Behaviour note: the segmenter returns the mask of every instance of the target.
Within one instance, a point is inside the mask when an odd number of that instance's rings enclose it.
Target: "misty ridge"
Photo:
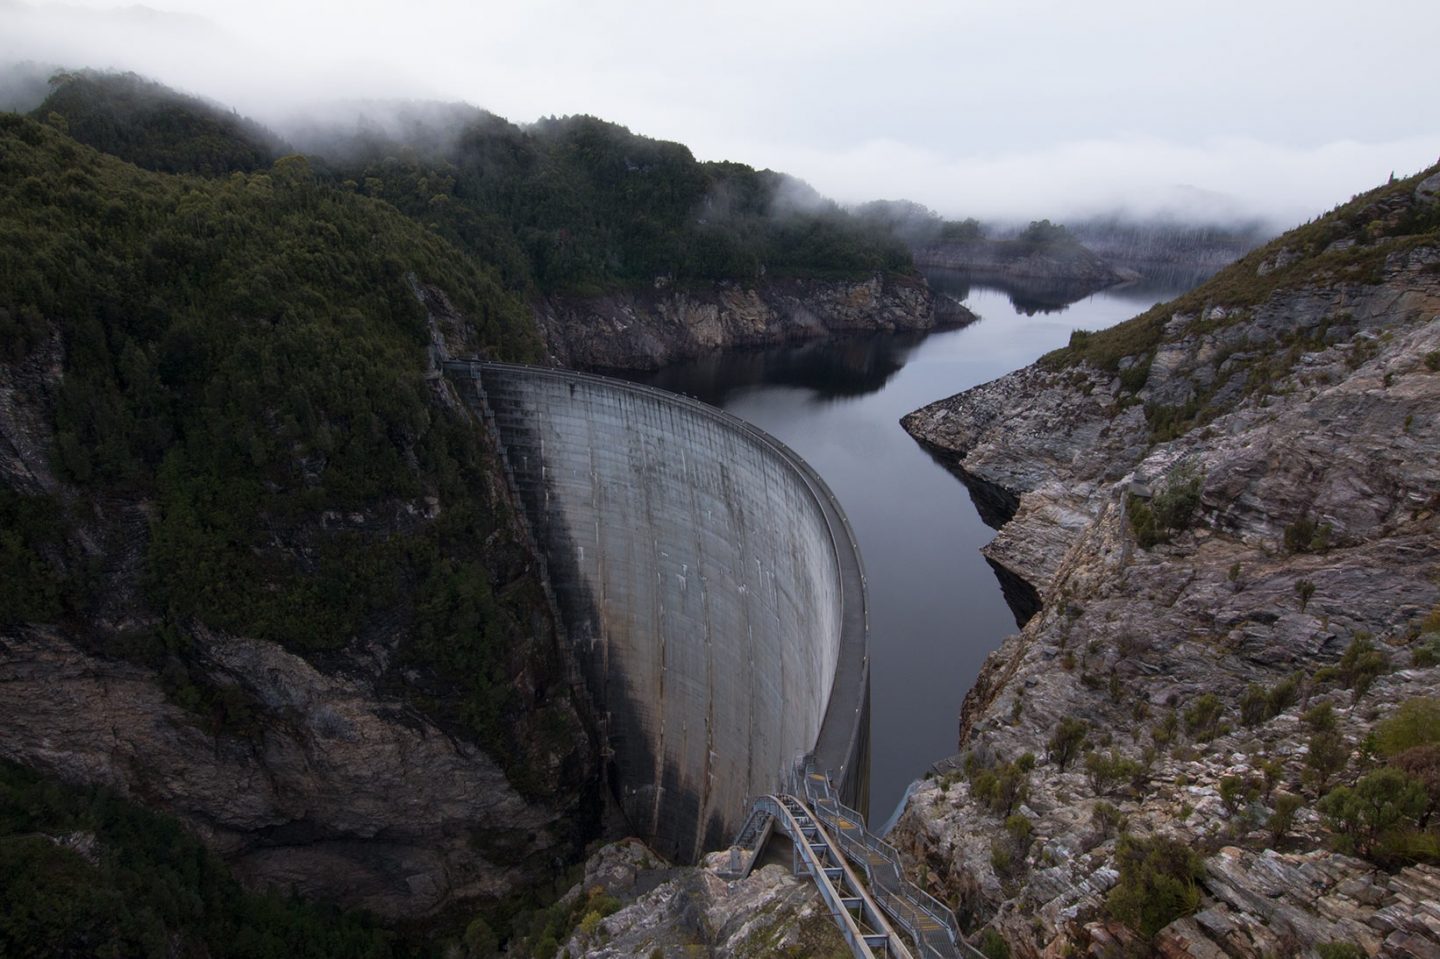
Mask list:
[[[944,249],[950,258],[973,256],[978,267],[1040,251],[1079,258],[1082,245],[1120,269],[1106,283],[1178,268],[1203,278],[1274,234],[1258,221],[1228,225],[1187,223],[1171,219],[1096,218],[1069,226],[949,219],[913,200],[875,201],[844,207],[796,177],[729,161],[699,162],[685,145],[637,135],[618,124],[588,116],[546,117],[524,126],[467,103],[415,100],[348,100],[296,109],[264,125],[212,100],[185,94],[137,75],[12,62],[0,69],[0,106],[58,125],[81,142],[157,172],[214,175],[260,170],[287,153],[304,154],[316,175],[338,187],[389,203],[497,268],[511,289],[588,294],[619,285],[750,280],[768,276],[847,276],[914,269],[917,251]],[[1101,275],[1086,259],[1084,269],[1093,285]]]

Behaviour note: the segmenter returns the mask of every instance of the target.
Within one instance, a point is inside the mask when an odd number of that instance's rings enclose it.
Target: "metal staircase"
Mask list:
[[[728,878],[743,878],[754,868],[775,828],[791,839],[795,874],[809,873],[856,956],[911,957],[915,959],[982,959],[982,955],[965,941],[952,911],[904,878],[898,850],[867,831],[863,816],[839,801],[829,777],[807,766],[803,773],[790,776],[789,792],[756,798],[731,850],[731,860],[723,874]],[[912,951],[894,931],[897,926],[915,944]]]

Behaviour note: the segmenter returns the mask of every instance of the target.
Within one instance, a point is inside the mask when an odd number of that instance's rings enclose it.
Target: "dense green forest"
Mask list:
[[[590,294],[656,281],[692,283],[780,276],[843,278],[910,269],[910,254],[892,232],[840,208],[792,178],[736,163],[699,163],[684,145],[637,136],[621,126],[586,116],[550,118],[524,128],[472,107],[415,105],[384,125],[359,123],[302,138],[319,177],[344,189],[383,200],[496,269],[508,288],[523,292]],[[279,138],[250,122],[135,77],[80,72],[55,76],[50,95],[33,116],[58,120],[80,141],[155,171],[217,174],[257,170],[285,149]]]
[[[102,75],[83,73],[59,73],[50,79],[51,92],[42,107],[41,117],[57,118],[57,125],[79,141],[156,172],[215,175],[263,169],[281,155],[291,152],[279,138],[254,122],[132,74]]]
[[[474,323],[474,349],[520,360],[536,357],[539,343],[524,306],[479,265],[387,206],[318,182],[303,158],[282,159],[266,172],[212,179],[149,173],[75,143],[55,129],[12,115],[0,115],[0,176],[17,187],[0,198],[0,335],[13,365],[58,342],[66,369],[53,398],[54,468],[82,497],[74,500],[25,489],[6,489],[0,500],[0,566],[8,575],[3,622],[63,620],[76,636],[87,636],[106,583],[73,534],[99,500],[116,496],[152,502],[142,585],[153,623],[103,640],[106,651],[169,667],[181,699],[208,710],[213,696],[187,688],[182,624],[192,618],[223,630],[273,640],[303,653],[324,654],[400,610],[413,637],[404,654],[433,672],[437,686],[410,692],[505,754],[499,639],[518,630],[534,595],[499,602],[488,586],[497,577],[483,544],[503,520],[470,479],[489,470],[470,423],[430,403],[422,371],[429,334],[414,284],[436,283]],[[320,530],[313,519],[325,510],[365,511],[428,497],[447,504],[441,518],[410,530]]]

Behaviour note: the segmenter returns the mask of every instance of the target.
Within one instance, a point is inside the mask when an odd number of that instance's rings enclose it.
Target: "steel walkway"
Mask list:
[[[906,948],[855,872],[840,853],[828,832],[815,818],[802,800],[791,794],[776,794],[755,798],[739,839],[749,845],[732,849],[730,878],[740,878],[748,874],[763,853],[769,838],[776,829],[791,840],[794,874],[806,873],[811,877],[854,955],[863,959],[915,959],[914,955]]]
[[[792,777],[791,793],[756,799],[731,851],[728,876],[740,879],[752,870],[776,827],[790,839],[797,853],[796,873],[802,864],[811,875],[856,956],[882,955],[918,959],[983,959],[982,954],[964,940],[953,912],[903,877],[898,850],[869,832],[860,814],[839,801],[828,776],[809,767],[801,776]],[[890,923],[904,931],[914,944],[913,952],[893,932]],[[845,862],[864,873],[863,885]],[[867,933],[856,923],[855,911],[871,931]],[[848,884],[848,897],[833,882]]]

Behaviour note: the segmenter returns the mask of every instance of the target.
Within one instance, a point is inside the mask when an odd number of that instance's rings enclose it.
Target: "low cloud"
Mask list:
[[[1260,219],[1276,227],[1294,225],[1387,178],[1423,168],[1440,157],[1440,126],[1432,109],[1433,44],[1440,8],[1425,0],[1398,0],[1387,43],[1355,46],[1350,40],[1375,17],[1363,6],[1276,2],[1260,18],[1252,0],[1218,0],[1201,13],[1170,11],[1145,0],[1102,0],[1078,7],[1031,0],[898,0],[886,5],[840,0],[819,16],[800,0],[742,0],[723,16],[708,8],[650,0],[621,4],[542,0],[518,4],[432,0],[408,3],[157,0],[180,12],[86,0],[65,4],[0,0],[0,60],[131,71],[224,104],[277,128],[298,115],[326,124],[353,123],[354,108],[332,109],[334,102],[388,99],[462,100],[524,124],[547,114],[592,113],[646,135],[685,142],[700,159],[730,159],[787,172],[841,202],[908,197],[951,217],[995,220],[1068,219],[1117,211],[1219,222]],[[1343,47],[1344,67],[1325,65]]]
[[[1147,138],[1083,141],[1028,151],[951,157],[890,140],[869,142],[849,151],[832,152],[755,145],[750,149],[766,163],[802,174],[818,191],[854,204],[878,197],[914,199],[950,218],[975,217],[984,220],[1074,219],[1117,212],[1144,217],[1163,217],[1213,223],[1258,219],[1280,229],[1296,225],[1395,175],[1406,176],[1435,162],[1440,155],[1440,134],[1379,143],[1343,140],[1313,148],[1292,148],[1252,140],[1220,139],[1193,146]]]

